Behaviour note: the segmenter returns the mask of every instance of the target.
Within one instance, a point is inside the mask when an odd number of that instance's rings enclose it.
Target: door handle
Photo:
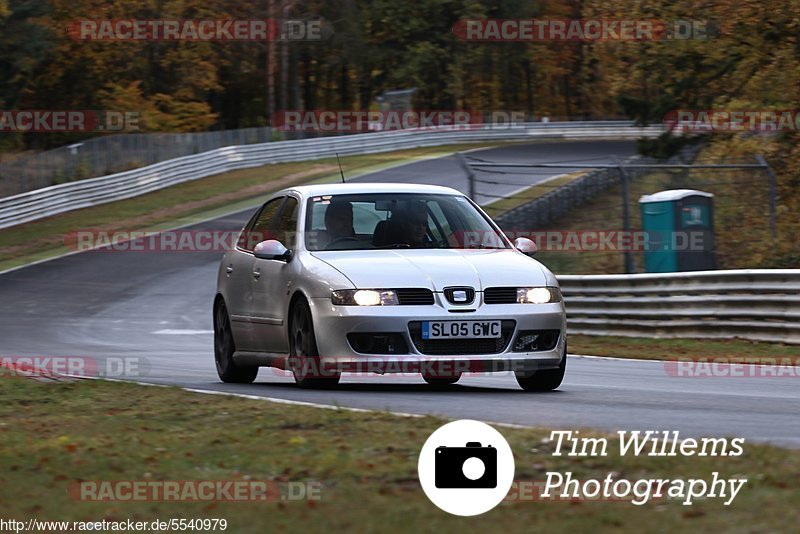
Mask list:
[[[232,266],[228,265],[225,270],[227,274],[231,274],[233,271],[234,270]]]
[[[252,276],[257,279],[260,278],[261,274],[260,271],[253,271]]]

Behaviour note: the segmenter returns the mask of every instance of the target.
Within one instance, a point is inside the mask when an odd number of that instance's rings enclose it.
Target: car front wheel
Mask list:
[[[554,369],[541,370],[532,372],[516,372],[515,375],[518,383],[523,390],[530,392],[544,392],[554,390],[560,386],[563,380],[565,374],[567,355],[566,342],[565,344],[563,357],[558,368]]]
[[[340,379],[340,373],[335,370],[322,368],[319,356],[310,309],[305,301],[301,300],[292,309],[289,330],[290,351],[289,358],[289,365],[292,371],[297,385],[302,388],[328,388],[336,386]]]

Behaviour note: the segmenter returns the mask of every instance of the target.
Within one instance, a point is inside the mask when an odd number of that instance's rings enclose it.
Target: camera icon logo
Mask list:
[[[495,488],[497,484],[497,451],[490,444],[483,448],[480,442],[467,442],[466,447],[451,447],[441,446],[436,448],[435,455],[435,487],[440,488]]]
[[[418,463],[418,472],[421,485],[426,495],[436,506],[449,513],[461,516],[475,516],[491,510],[505,498],[514,480],[514,457],[509,445],[502,435],[490,425],[475,420],[459,420],[444,425],[431,434],[422,448]]]

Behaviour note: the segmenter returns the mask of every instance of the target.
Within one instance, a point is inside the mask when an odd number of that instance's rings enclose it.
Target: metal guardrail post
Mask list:
[[[623,230],[627,236],[631,230],[629,206],[630,197],[629,186],[629,176],[619,158],[614,157],[614,160],[618,167],[622,183],[623,221]],[[629,246],[625,248],[624,255],[624,268],[626,274],[633,274],[634,270],[633,257]]]
[[[777,189],[776,176],[774,172],[767,162],[763,155],[759,154],[756,158],[759,163],[762,164],[769,178],[770,196],[769,202],[770,208],[770,225],[771,233],[773,238],[777,238],[777,215],[776,211],[777,199]]]
[[[475,201],[475,179],[474,173],[471,168],[467,163],[465,158],[462,153],[458,152],[456,155],[460,165],[464,171],[467,177],[468,181],[468,195],[471,200]]]

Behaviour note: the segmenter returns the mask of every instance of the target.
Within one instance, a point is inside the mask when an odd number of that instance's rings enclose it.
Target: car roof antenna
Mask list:
[[[346,183],[342,168],[342,167],[338,152],[337,151],[336,155],[339,168],[342,181],[342,183]]]

